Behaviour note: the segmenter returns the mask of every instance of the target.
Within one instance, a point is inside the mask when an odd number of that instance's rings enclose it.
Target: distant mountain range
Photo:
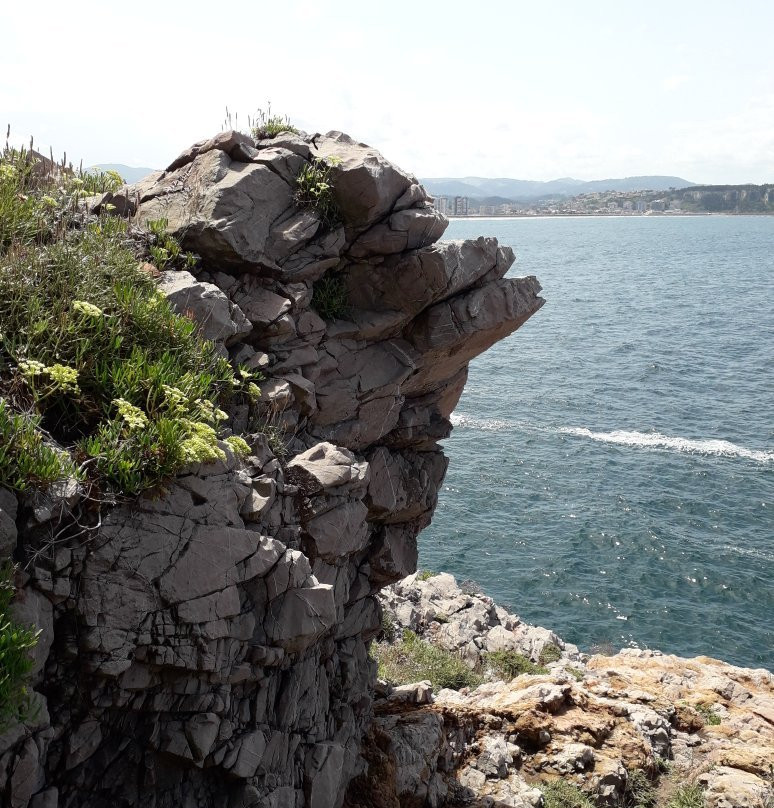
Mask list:
[[[118,172],[125,181],[129,184],[136,182],[157,170],[146,167],[135,167],[122,164],[100,164],[90,167],[86,170],[97,170],[106,171],[110,170]]]
[[[421,182],[429,193],[435,196],[463,196],[496,204],[512,201],[524,201],[550,197],[569,197],[587,193],[601,192],[662,191],[692,187],[697,184],[678,177],[653,175],[588,181],[566,178],[547,181],[534,181],[500,178],[465,177],[461,178],[421,178]],[[123,164],[99,164],[89,168],[105,171],[115,170],[129,183],[134,183],[157,170],[149,167],[136,167]]]
[[[503,178],[466,177],[462,178],[423,178],[419,180],[429,193],[435,196],[464,196],[478,199],[494,197],[514,201],[524,201],[554,196],[565,197],[588,193],[612,191],[628,192],[633,191],[658,191],[691,187],[693,183],[677,176],[640,176],[589,181],[583,181],[571,178],[564,178],[548,181],[532,181]]]

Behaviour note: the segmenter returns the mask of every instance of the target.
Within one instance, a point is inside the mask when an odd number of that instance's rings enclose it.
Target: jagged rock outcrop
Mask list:
[[[371,722],[375,668],[367,646],[382,624],[376,592],[416,569],[416,536],[430,521],[447,463],[436,442],[451,431],[448,419],[464,386],[469,359],[518,327],[543,305],[536,278],[505,278],[514,254],[491,239],[437,244],[446,224],[415,179],[392,165],[374,150],[339,133],[310,137],[286,134],[263,142],[231,131],[192,146],[161,173],[96,202],[141,223],[163,218],[185,248],[201,257],[195,269],[160,273],[159,287],[237,365],[265,373],[259,407],[234,407],[228,425],[249,442],[250,456],[240,461],[224,442],[225,460],[188,468],[163,488],[133,502],[105,505],[100,523],[86,519],[95,507],[75,485],[48,502],[0,492],[0,548],[25,568],[18,618],[40,626],[31,718],[0,737],[0,795],[11,808],[207,808],[336,808],[351,780],[366,770],[360,744]],[[316,210],[295,204],[295,178],[304,166],[320,158],[328,160],[341,223],[332,228]],[[327,275],[345,290],[350,306],[345,316],[326,322],[312,305],[315,283]]]
[[[469,805],[503,808],[540,808],[543,804],[540,787],[558,778],[581,787],[599,806],[650,805],[663,808],[679,785],[694,783],[702,789],[705,808],[768,808],[774,795],[774,683],[770,671],[742,669],[707,657],[685,659],[648,650],[625,649],[613,656],[587,656],[546,629],[525,624],[481,594],[463,590],[449,574],[439,574],[424,580],[414,574],[379,595],[395,637],[408,630],[439,647],[455,652],[490,679],[474,689],[443,689],[433,695],[427,683],[382,688],[365,753],[370,768],[352,783],[346,808],[410,808]],[[521,674],[505,681],[492,669],[486,653],[510,651],[538,662],[549,644],[556,651],[539,674]],[[652,800],[643,802],[642,779],[651,780]]]

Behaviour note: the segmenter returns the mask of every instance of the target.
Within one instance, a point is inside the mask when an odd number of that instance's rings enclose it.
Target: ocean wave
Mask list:
[[[588,438],[597,441],[641,448],[662,449],[698,455],[744,458],[764,463],[774,461],[774,451],[750,449],[721,439],[704,439],[698,440],[680,437],[673,437],[657,433],[646,433],[635,431],[616,430],[609,432],[594,432],[588,428],[564,427],[558,429],[559,433]]]
[[[453,413],[450,417],[450,421],[454,427],[476,429],[484,431],[505,431],[513,428],[513,424],[504,420],[492,419],[481,419],[475,418],[462,414]]]

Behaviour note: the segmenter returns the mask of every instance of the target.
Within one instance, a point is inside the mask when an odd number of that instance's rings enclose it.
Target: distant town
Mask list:
[[[479,199],[465,196],[435,196],[433,205],[441,214],[453,217],[480,216],[608,215],[621,216],[656,215],[688,215],[718,213],[733,214],[774,214],[774,184],[761,185],[693,186],[686,188],[671,188],[665,191],[607,191],[581,194],[567,197],[553,197],[524,200]]]

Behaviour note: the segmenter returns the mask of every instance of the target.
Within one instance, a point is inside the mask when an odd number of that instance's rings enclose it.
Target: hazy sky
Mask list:
[[[15,138],[29,137],[87,164],[109,162],[162,168],[184,147],[221,129],[226,105],[241,118],[267,102],[308,132],[340,129],[378,148],[389,158],[419,176],[495,176],[542,180],[565,176],[587,179],[644,174],[673,174],[698,182],[774,182],[774,3],[769,0],[696,0],[504,2],[481,0],[392,0],[388,2],[305,0],[260,1],[132,0],[128,3],[40,0],[34,3],[4,2],[0,23],[0,123],[10,122]]]

